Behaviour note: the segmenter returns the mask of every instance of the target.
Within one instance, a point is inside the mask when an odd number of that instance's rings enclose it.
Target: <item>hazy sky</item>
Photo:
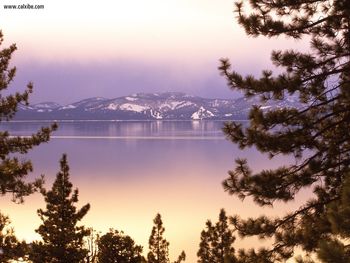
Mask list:
[[[272,40],[248,38],[234,20],[232,0],[213,1],[209,0],[103,0],[99,1],[35,0],[29,4],[45,4],[45,10],[8,10],[0,9],[0,18],[1,28],[5,36],[5,46],[11,43],[17,43],[18,49],[11,64],[18,66],[18,72],[14,87],[23,87],[28,80],[35,82],[35,92],[32,97],[32,102],[51,101],[67,103],[91,96],[116,97],[138,92],[182,91],[190,94],[211,97],[226,97],[235,96],[227,87],[225,81],[219,74],[217,68],[221,57],[230,57],[236,68],[243,73],[257,73],[269,64],[270,51],[274,48],[303,45],[292,40]],[[21,4],[14,0],[7,0],[7,4]]]

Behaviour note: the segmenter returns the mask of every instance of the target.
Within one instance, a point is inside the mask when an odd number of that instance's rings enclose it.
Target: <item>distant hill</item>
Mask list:
[[[15,120],[199,120],[203,119],[214,120],[228,120],[232,119],[239,120],[245,120],[252,105],[261,105],[262,109],[267,110],[271,108],[292,107],[297,107],[301,105],[291,97],[282,101],[274,101],[262,105],[260,101],[256,98],[248,99],[244,98],[232,99],[211,99],[188,95],[176,92],[167,92],[165,93],[139,93],[117,98],[111,99],[96,97],[87,99],[66,105],[62,105],[52,102],[41,103],[28,106],[20,105],[18,112],[15,116]]]

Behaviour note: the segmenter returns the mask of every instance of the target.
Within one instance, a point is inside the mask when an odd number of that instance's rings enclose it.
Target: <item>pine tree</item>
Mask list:
[[[350,263],[350,248],[347,242],[350,236],[350,174],[348,174],[345,179],[340,194],[340,199],[327,205],[326,210],[326,217],[331,227],[331,233],[327,237],[320,241],[317,253],[319,258],[322,262],[329,263],[335,262],[340,263]]]
[[[237,216],[232,217],[232,223],[241,236],[256,236],[274,239],[274,248],[239,252],[242,262],[283,262],[292,256],[295,247],[299,246],[307,252],[316,252],[320,241],[327,237],[332,230],[325,214],[327,205],[340,199],[340,190],[350,166],[350,0],[319,1],[295,0],[250,0],[251,14],[245,14],[244,2],[237,2],[235,11],[240,25],[245,28],[247,35],[272,37],[283,36],[310,41],[311,49],[308,53],[292,50],[272,52],[272,62],[281,69],[277,75],[270,70],[265,70],[260,78],[249,75],[245,77],[232,69],[229,60],[223,58],[219,70],[227,79],[229,87],[235,90],[243,91],[245,97],[258,96],[262,99],[262,103],[269,100],[281,100],[288,96],[298,97],[303,107],[297,108],[284,108],[265,111],[257,105],[252,108],[249,115],[249,126],[245,127],[235,122],[226,123],[224,129],[227,138],[243,149],[254,146],[260,151],[268,154],[271,158],[280,154],[292,154],[295,158],[295,163],[275,169],[266,169],[259,172],[252,172],[246,160],[238,159],[236,168],[229,172],[229,176],[223,183],[225,190],[243,199],[249,195],[260,206],[271,206],[277,201],[291,202],[301,189],[313,187],[314,196],[297,210],[279,218],[272,218],[265,216],[244,220]]]
[[[0,262],[11,262],[11,260],[15,260],[24,259],[25,256],[27,251],[27,247],[25,243],[23,242],[19,242],[14,233],[14,232],[13,228],[9,227],[10,223],[8,216],[6,216],[1,213],[0,214]]]
[[[186,260],[186,255],[184,251],[182,251],[177,260],[173,262],[175,263],[179,263]]]
[[[211,244],[214,240],[213,239],[214,226],[213,226],[211,221],[209,219],[206,223],[206,229],[201,232],[200,242],[199,247],[200,245],[199,251],[196,253],[199,258],[198,262],[203,263],[208,263],[212,262],[213,257],[211,249],[212,249]]]
[[[31,183],[24,182],[26,175],[33,170],[31,162],[28,160],[21,161],[15,156],[12,154],[26,154],[29,150],[38,145],[49,140],[51,132],[57,128],[55,124],[50,127],[43,128],[35,134],[27,138],[23,138],[18,136],[13,136],[7,131],[0,131],[0,194],[13,193],[13,201],[23,202],[23,197],[32,193],[40,188],[43,182],[43,178],[40,178]],[[18,92],[12,95],[8,95],[4,94],[14,79],[16,72],[16,67],[9,68],[9,65],[12,55],[17,49],[14,43],[10,47],[0,50],[0,123],[2,122],[11,120],[14,116],[20,104],[28,105],[28,98],[33,89],[33,83],[28,83],[26,90],[22,93]],[[3,35],[0,30],[0,47],[3,42]]]
[[[327,205],[326,208],[325,219],[331,227],[331,231],[328,235],[324,235],[323,239],[319,240],[317,252],[317,256],[320,261],[316,262],[331,263],[335,262],[338,263],[350,263],[350,248],[348,244],[350,233],[350,178],[349,173],[345,179],[340,194],[340,199]],[[297,261],[299,263],[316,263],[313,259],[307,258],[299,257]]]
[[[89,203],[78,210],[75,205],[78,201],[78,188],[72,192],[72,184],[69,180],[69,168],[65,154],[60,161],[60,172],[57,174],[56,179],[50,191],[43,191],[46,204],[46,210],[39,209],[38,214],[42,222],[36,232],[40,234],[43,240],[42,242],[36,242],[32,244],[31,260],[35,263],[43,262],[67,263],[65,262],[75,263],[82,262],[87,255],[88,250],[83,248],[84,238],[89,235],[89,231],[82,226],[77,226],[77,224],[87,213],[90,207]]]
[[[134,241],[131,237],[126,235],[122,232],[116,230],[110,229],[110,231],[102,236],[100,238],[98,242],[98,251],[97,258],[99,263],[117,263],[121,262],[126,263],[141,263],[145,261],[142,255],[142,246],[136,245]]]
[[[165,229],[163,226],[163,221],[162,223],[161,215],[158,213],[153,221],[154,225],[152,229],[151,235],[149,239],[149,252],[147,257],[148,259],[148,263],[169,263],[169,243],[163,236]]]
[[[198,263],[224,263],[231,259],[230,263],[231,262],[235,262],[234,253],[235,251],[233,245],[235,238],[232,231],[229,227],[228,222],[228,218],[224,209],[221,209],[219,216],[219,220],[214,226],[209,219],[206,223],[206,230],[201,231],[201,238],[200,247],[197,255],[199,258]]]
[[[168,263],[170,262],[169,257],[169,243],[163,236],[165,229],[163,226],[163,221],[162,223],[161,215],[158,213],[153,221],[154,225],[152,229],[151,235],[149,239],[149,252],[147,256],[148,262],[149,263]],[[179,259],[173,263],[180,263],[180,262],[185,260],[186,256],[184,251],[182,251],[182,252],[178,258]]]

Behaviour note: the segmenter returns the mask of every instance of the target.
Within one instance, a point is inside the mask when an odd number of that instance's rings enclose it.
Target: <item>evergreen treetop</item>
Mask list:
[[[149,239],[149,252],[147,256],[148,260],[148,263],[169,263],[169,243],[163,236],[165,229],[163,226],[163,221],[162,223],[161,215],[158,213],[154,219],[153,221],[154,225]]]
[[[235,236],[233,234],[233,230],[229,226],[228,222],[228,218],[224,209],[221,209],[218,222],[214,225],[209,219],[206,223],[206,229],[201,232],[201,240],[199,246],[200,246],[199,250],[197,254],[198,258],[198,263],[225,263],[229,259],[233,262],[235,262],[234,254],[235,250],[233,244],[235,240]]]
[[[285,108],[265,111],[257,105],[252,107],[249,116],[249,124],[247,128],[236,122],[225,123],[224,131],[228,139],[237,144],[243,149],[254,146],[260,151],[268,154],[271,158],[280,154],[292,154],[295,158],[295,163],[274,169],[266,169],[259,172],[252,172],[246,160],[238,159],[235,166],[223,184],[225,190],[243,199],[249,195],[260,206],[271,206],[277,201],[291,202],[301,189],[312,187],[314,196],[297,210],[279,218],[272,218],[265,216],[244,220],[237,216],[232,217],[232,222],[239,234],[245,236],[274,237],[274,245],[272,249],[262,249],[258,251],[242,251],[241,256],[242,262],[283,262],[292,256],[294,247],[299,246],[308,252],[315,252],[321,240],[331,232],[331,227],[325,216],[326,206],[340,199],[340,190],[350,166],[350,0],[319,1],[297,0],[250,0],[251,13],[247,15],[242,1],[235,3],[238,23],[245,29],[248,35],[273,37],[282,35],[305,41],[310,39],[311,51],[306,53],[294,50],[272,51],[272,62],[282,70],[276,75],[270,70],[264,70],[260,78],[249,75],[245,77],[233,69],[228,59],[222,59],[219,69],[226,78],[231,89],[243,91],[245,97],[260,96],[262,103],[267,100],[282,100],[288,96],[297,96],[303,106],[299,108]]]
[[[77,226],[78,222],[86,215],[90,208],[89,204],[84,205],[81,209],[77,209],[75,205],[78,201],[78,189],[72,190],[73,185],[69,180],[69,168],[65,154],[60,161],[60,172],[57,174],[56,179],[50,191],[42,191],[45,198],[46,206],[46,210],[39,209],[38,214],[42,222],[36,232],[40,234],[43,241],[39,242],[33,244],[33,249],[32,258],[33,262],[55,262],[66,263],[64,262],[76,263],[81,262],[87,256],[88,250],[83,248],[84,238],[89,235],[89,230],[82,226]]]
[[[169,256],[169,243],[163,236],[165,229],[163,226],[163,223],[160,215],[159,212],[153,220],[154,224],[149,240],[149,252],[147,256],[147,262],[150,263],[170,263]],[[175,263],[179,263],[185,260],[186,259],[186,255],[184,251],[182,251],[180,255],[176,261],[173,262]]]

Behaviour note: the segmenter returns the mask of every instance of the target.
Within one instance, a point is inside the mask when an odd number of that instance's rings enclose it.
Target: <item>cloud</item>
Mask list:
[[[19,64],[16,79],[12,86],[17,90],[21,90],[29,80],[34,82],[34,92],[31,98],[32,103],[47,101],[53,101],[61,103],[68,103],[90,97],[98,96],[112,98],[139,92],[147,92],[178,91],[196,95],[215,97],[225,97],[232,94],[226,87],[225,80],[220,76],[217,70],[218,61],[217,60],[203,64],[199,67],[184,63],[180,64],[162,63],[153,63],[145,61],[133,61],[119,60],[119,61],[87,63],[66,62],[58,63],[29,62]]]

